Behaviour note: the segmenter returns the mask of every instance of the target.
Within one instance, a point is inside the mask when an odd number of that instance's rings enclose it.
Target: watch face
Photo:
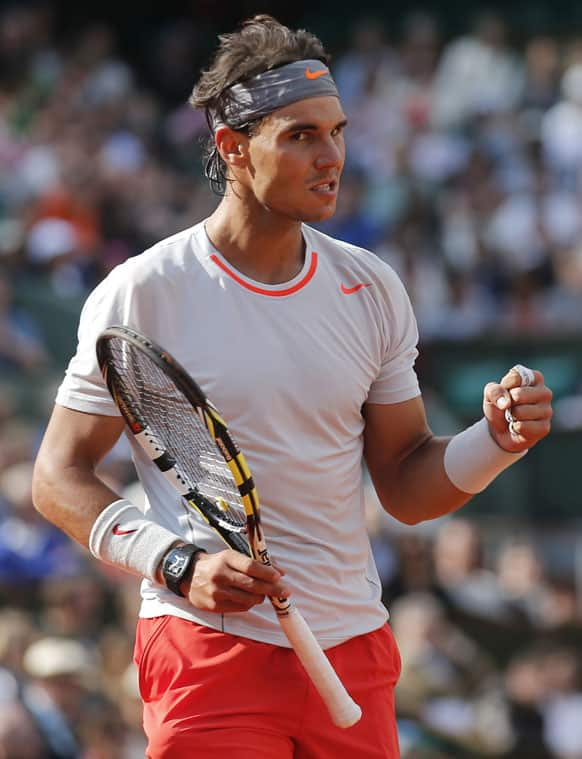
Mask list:
[[[180,577],[188,563],[190,556],[174,553],[169,556],[166,565],[166,572],[175,577]]]

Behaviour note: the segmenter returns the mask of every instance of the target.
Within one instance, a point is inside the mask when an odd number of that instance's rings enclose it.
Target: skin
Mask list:
[[[214,140],[228,168],[229,190],[206,224],[207,232],[214,245],[237,270],[262,283],[275,284],[291,280],[301,269],[305,257],[300,222],[320,222],[333,216],[345,154],[343,131],[346,121],[338,98],[323,97],[304,100],[279,109],[265,120],[253,138],[225,127],[218,129]],[[364,440],[366,462],[384,509],[401,521],[412,524],[454,511],[471,497],[453,486],[444,472],[443,457],[449,438],[435,438],[429,429],[421,397],[393,405],[367,404],[364,409],[365,427]],[[99,462],[113,446],[124,428],[120,418],[85,414],[56,405],[37,458],[33,482],[33,496],[36,508],[49,520],[86,547],[92,525],[101,511],[119,497],[94,474]],[[289,592],[282,579],[284,570],[267,567],[229,549],[213,554],[200,553],[191,574],[181,586],[194,607],[215,612],[240,612],[264,601],[266,595],[285,597]],[[542,374],[536,370],[534,386],[521,388],[519,373],[510,370],[499,382],[491,382],[484,387],[483,408],[491,436],[502,449],[517,452],[531,447],[550,432],[551,392],[545,385]],[[509,433],[503,410],[510,404],[516,421],[514,435]]]

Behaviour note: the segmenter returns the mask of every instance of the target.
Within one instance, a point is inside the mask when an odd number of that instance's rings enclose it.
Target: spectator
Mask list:
[[[12,288],[7,273],[0,271],[0,367],[18,369],[27,374],[48,364],[48,354],[37,327],[31,317],[24,311],[15,307],[12,301]]]
[[[45,577],[62,577],[77,572],[81,562],[77,551],[66,537],[40,517],[33,506],[31,497],[32,465],[30,460],[10,466],[0,474],[0,495],[8,505],[8,512],[0,517],[0,588],[7,597],[16,600],[21,596],[23,587],[34,588]]]
[[[98,663],[87,649],[75,639],[45,637],[35,642],[26,650],[24,657],[24,668],[31,681],[22,690],[22,702],[31,715],[52,759],[77,759],[81,751],[81,745],[78,733],[83,724],[84,709],[88,709],[92,695],[96,690],[96,680]]]
[[[544,734],[544,720],[542,710],[542,705],[547,693],[542,671],[543,667],[540,651],[534,649],[529,649],[514,656],[509,663],[505,676],[505,683],[507,711],[513,737],[511,750],[505,754],[506,759],[521,759],[526,756],[530,759],[552,759],[552,755],[545,741]]]
[[[498,748],[502,743],[503,730],[500,724],[496,737],[481,735],[476,703],[486,689],[489,681],[495,674],[493,663],[483,651],[447,620],[444,607],[431,594],[413,593],[394,602],[392,608],[392,626],[402,654],[403,668],[396,692],[397,708],[399,714],[469,747],[488,746]]]
[[[0,711],[0,759],[43,759],[47,757],[41,737],[31,716],[22,704],[17,701],[2,704]]]
[[[579,190],[579,172],[582,165],[582,150],[580,146],[582,130],[582,63],[575,63],[566,70],[561,81],[562,98],[544,114],[541,126],[541,136],[546,157],[549,167],[562,188],[572,191]]]
[[[543,672],[548,692],[542,704],[542,711],[544,718],[544,740],[558,759],[582,759],[582,722],[580,718],[582,711],[582,688],[580,655],[578,649],[570,649],[562,646],[551,649],[545,654],[543,661]]]
[[[447,602],[455,609],[468,614],[486,618],[505,624],[516,621],[519,617],[513,609],[499,586],[496,574],[485,565],[481,538],[474,524],[465,519],[456,518],[444,523],[437,535],[434,545],[434,564],[436,581]]]
[[[506,597],[508,602],[520,612],[533,626],[541,626],[543,610],[546,604],[547,594],[547,587],[543,562],[532,543],[524,539],[513,541],[502,547],[497,558],[497,575],[500,592]]]
[[[508,44],[506,24],[501,16],[491,11],[478,14],[472,34],[452,41],[444,50],[438,69],[434,86],[433,113],[434,123],[440,127],[451,128],[462,126],[475,117],[487,113],[508,112],[518,104],[523,88],[523,66]]]

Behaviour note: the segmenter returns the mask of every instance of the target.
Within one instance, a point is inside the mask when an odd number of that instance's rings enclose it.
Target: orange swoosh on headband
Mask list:
[[[314,80],[328,73],[328,68],[316,71],[311,71],[309,67],[305,71],[305,76],[310,80]]]

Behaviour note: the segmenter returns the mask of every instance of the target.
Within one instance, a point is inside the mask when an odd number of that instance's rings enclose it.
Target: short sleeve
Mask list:
[[[398,275],[388,266],[378,289],[381,296],[380,311],[382,315],[385,347],[381,366],[377,376],[369,390],[367,402],[381,404],[397,403],[412,399],[420,394],[418,379],[414,367],[418,352],[418,330],[410,299]]]
[[[90,295],[85,303],[81,313],[78,330],[78,340],[76,352],[70,361],[63,380],[57,392],[56,403],[75,410],[111,416],[118,416],[119,412],[109,393],[101,374],[96,355],[96,341],[101,332],[109,326],[130,323],[131,288],[125,284],[123,279],[115,269]]]

